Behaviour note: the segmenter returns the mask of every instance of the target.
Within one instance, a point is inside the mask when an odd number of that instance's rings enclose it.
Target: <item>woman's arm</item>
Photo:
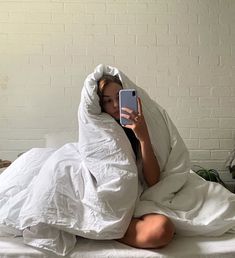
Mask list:
[[[140,142],[141,151],[143,166],[143,173],[146,183],[147,181],[148,186],[151,186],[155,184],[159,181],[160,175],[160,170],[158,162],[153,150],[150,140],[149,135],[145,140],[141,141]]]
[[[149,135],[147,126],[143,115],[142,110],[141,100],[138,97],[138,114],[127,108],[123,108],[124,111],[128,113],[129,114],[122,114],[122,116],[130,120],[134,123],[130,125],[126,125],[126,127],[132,129],[140,143],[141,153],[143,165],[143,173],[145,180],[149,186],[151,186],[155,184],[159,181],[160,175],[160,170],[158,162],[153,150]]]

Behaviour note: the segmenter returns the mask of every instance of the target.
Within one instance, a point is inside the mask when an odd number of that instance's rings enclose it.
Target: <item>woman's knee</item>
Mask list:
[[[155,214],[157,215],[148,215],[149,217],[147,218],[149,226],[145,233],[145,238],[146,244],[147,244],[152,248],[159,248],[167,245],[172,239],[174,235],[175,230],[173,224],[169,218],[163,215],[159,215]]]
[[[159,238],[159,243],[161,243],[159,247],[167,245],[172,239],[174,235],[175,231],[175,230],[174,226],[172,222],[168,217],[162,215],[158,215],[161,216],[161,222],[159,226],[160,227],[156,226],[156,233]]]

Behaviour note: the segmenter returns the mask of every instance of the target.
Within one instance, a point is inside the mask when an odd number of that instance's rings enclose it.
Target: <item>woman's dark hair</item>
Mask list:
[[[103,94],[104,89],[108,84],[112,83],[116,83],[120,85],[122,88],[122,83],[117,75],[113,76],[111,75],[103,75],[97,82],[97,93],[99,97],[101,109],[103,113],[104,109],[103,111],[103,102],[102,104]]]
[[[112,83],[116,83],[120,85],[121,86],[122,86],[122,82],[121,81],[117,75],[114,76],[110,75],[104,75],[98,80],[97,85],[98,85],[97,89],[97,93],[101,101],[102,99],[102,97],[104,89],[108,84]]]

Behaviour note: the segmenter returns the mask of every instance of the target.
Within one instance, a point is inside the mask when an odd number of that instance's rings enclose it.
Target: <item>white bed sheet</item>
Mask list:
[[[235,239],[234,234],[226,234],[221,237],[189,237],[175,236],[174,240],[167,247],[156,250],[147,250],[132,248],[116,241],[102,241],[83,239],[79,238],[75,249],[65,258],[108,258],[106,257],[115,258],[142,258],[146,257],[151,258],[192,258],[235,258]],[[20,236],[15,238],[9,237],[0,237],[0,258],[11,258],[15,257],[20,258],[31,258],[38,257],[42,258],[57,257],[25,245],[23,244],[23,240]]]

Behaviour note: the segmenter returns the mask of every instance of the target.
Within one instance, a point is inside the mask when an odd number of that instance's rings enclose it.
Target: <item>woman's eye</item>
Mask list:
[[[106,99],[102,102],[105,104],[107,104],[111,103],[111,99]]]

